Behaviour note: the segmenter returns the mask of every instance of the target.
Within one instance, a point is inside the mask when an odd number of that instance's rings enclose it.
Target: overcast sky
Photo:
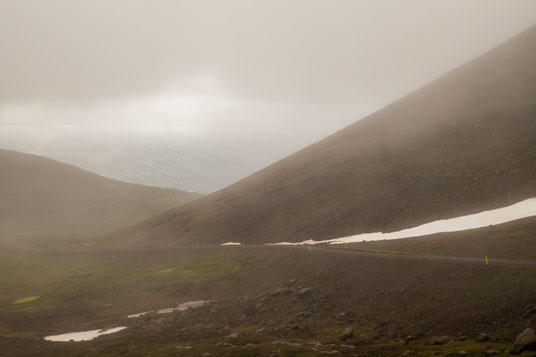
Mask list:
[[[212,1],[86,0],[0,0],[0,123],[137,124],[212,127],[267,127],[278,129],[299,129],[302,124],[323,129],[326,134],[354,121],[480,54],[536,23],[536,0],[444,0],[367,1],[351,0]]]

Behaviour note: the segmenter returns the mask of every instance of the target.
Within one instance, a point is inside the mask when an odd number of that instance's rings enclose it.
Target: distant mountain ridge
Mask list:
[[[38,156],[0,149],[0,242],[19,243],[23,240],[66,240],[87,239],[129,226],[157,214],[199,198],[199,194],[127,183],[106,178],[60,162]]]
[[[253,175],[222,190],[108,237],[118,245],[128,244],[148,246],[234,242],[259,243],[286,241],[321,240],[368,232],[391,231],[414,226],[440,219],[454,217],[509,205],[530,197],[536,197],[536,25],[496,48],[373,114],[321,141],[260,171]]]

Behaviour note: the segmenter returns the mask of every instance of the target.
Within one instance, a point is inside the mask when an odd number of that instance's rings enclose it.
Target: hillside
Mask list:
[[[198,198],[199,194],[126,183],[106,178],[60,162],[37,156],[4,150],[0,150],[0,242],[20,243],[24,240],[44,239],[51,240],[92,238],[131,225],[167,210]]]
[[[285,241],[319,240],[375,231],[391,231],[415,226],[442,218],[449,218],[508,205],[536,195],[536,26],[511,40],[375,113],[321,141],[225,189],[192,203],[173,210],[109,237],[117,239],[114,244],[123,245],[124,241],[141,246],[154,246],[235,241],[250,243]]]

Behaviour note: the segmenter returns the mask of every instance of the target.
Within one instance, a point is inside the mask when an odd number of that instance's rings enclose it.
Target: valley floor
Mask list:
[[[354,252],[355,246],[333,248],[230,246],[141,251],[91,251],[79,250],[55,252],[2,250],[0,260],[0,356],[56,356],[69,355],[98,356],[107,355],[198,356],[204,353],[220,356],[283,355],[313,356],[339,353],[345,355],[399,355],[405,353],[425,356],[433,354],[448,355],[463,351],[475,355],[510,350],[516,335],[529,325],[534,326],[536,295],[536,267],[533,261],[519,264],[514,257],[485,265],[483,257],[446,259],[395,253],[385,254]],[[45,336],[80,331],[108,328],[125,325],[125,330],[86,342],[53,342],[42,340]],[[213,300],[204,306],[163,315],[154,313],[128,319],[128,315],[177,305],[193,300]],[[353,336],[341,341],[340,334],[351,327]]]

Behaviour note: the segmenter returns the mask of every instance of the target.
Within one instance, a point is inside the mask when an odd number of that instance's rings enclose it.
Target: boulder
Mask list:
[[[476,338],[476,340],[480,342],[484,342],[489,341],[489,335],[486,333],[480,333]]]
[[[308,288],[303,288],[298,291],[298,296],[301,297],[306,297],[311,295],[313,290],[311,287],[306,287]]]
[[[448,336],[441,336],[439,337],[434,337],[432,340],[432,344],[435,345],[443,345],[451,341],[450,337]]]
[[[234,332],[229,335],[224,338],[228,339],[234,339],[238,338],[238,333]]]
[[[527,317],[535,313],[536,313],[536,305],[532,303],[529,303],[525,308],[523,314],[524,317]]]
[[[289,295],[293,293],[294,292],[292,289],[288,288],[280,288],[273,291],[269,294],[272,298],[273,297],[281,295]]]
[[[339,340],[344,341],[348,339],[353,337],[353,329],[352,327],[348,327],[343,331],[339,337]]]
[[[518,335],[514,342],[514,346],[515,350],[519,351],[530,350],[536,350],[536,334],[533,329],[529,328],[526,328],[522,333]]]

